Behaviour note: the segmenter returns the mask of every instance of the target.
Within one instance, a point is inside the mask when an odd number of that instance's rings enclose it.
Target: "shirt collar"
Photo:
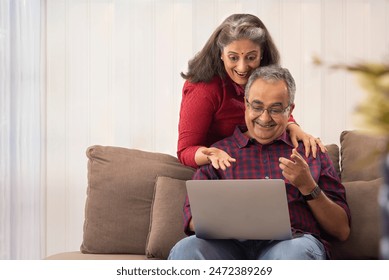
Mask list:
[[[258,145],[263,145],[259,143],[254,139],[250,138],[244,133],[248,131],[246,126],[237,126],[234,131],[233,136],[239,148],[243,148],[249,145],[249,144],[253,144],[255,143]],[[267,145],[271,144],[278,141],[281,141],[293,148],[294,147],[289,135],[285,130],[283,134],[275,140]]]

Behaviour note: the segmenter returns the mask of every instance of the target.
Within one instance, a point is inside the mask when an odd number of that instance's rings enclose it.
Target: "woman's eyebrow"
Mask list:
[[[246,55],[254,53],[256,54],[259,52],[257,50],[253,50],[248,52],[247,51]],[[238,54],[241,52],[229,51],[228,50],[228,54]]]

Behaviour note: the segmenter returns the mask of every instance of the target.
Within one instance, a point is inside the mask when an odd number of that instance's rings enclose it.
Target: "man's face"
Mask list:
[[[221,55],[221,59],[223,60],[225,69],[227,73],[234,82],[240,85],[244,86],[247,82],[250,75],[260,64],[261,56],[261,50],[259,46],[248,39],[243,39],[234,41],[228,45],[224,48]]]
[[[258,78],[252,85],[249,91],[246,103],[245,117],[245,121],[248,128],[248,136],[255,139],[262,144],[267,144],[278,138],[285,131],[290,115],[294,108],[294,104],[289,105],[289,96],[286,84],[284,81],[266,81]],[[261,113],[262,109],[268,109]]]

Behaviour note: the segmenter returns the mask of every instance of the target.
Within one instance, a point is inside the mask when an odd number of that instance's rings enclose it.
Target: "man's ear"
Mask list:
[[[289,115],[291,115],[295,107],[295,104],[294,103],[290,105]]]
[[[245,109],[247,110],[249,107],[249,105],[247,101],[249,97],[247,96],[244,97]]]

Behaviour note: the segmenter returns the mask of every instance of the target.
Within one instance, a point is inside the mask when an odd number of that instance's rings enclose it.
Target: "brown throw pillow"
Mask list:
[[[146,248],[147,257],[152,258],[165,259],[167,258],[172,247],[180,240],[185,237],[183,225],[183,207],[186,195],[186,186],[184,180],[175,179],[167,177],[160,177],[156,180],[154,196],[151,212],[150,220],[150,228]]]
[[[343,131],[340,138],[341,146],[341,163],[342,169],[341,174],[342,182],[357,181],[370,181],[382,177],[382,161],[383,149],[385,148],[387,141],[384,137],[373,136],[364,134],[358,131]]]
[[[175,157],[166,154],[147,152],[138,150],[115,147],[94,146],[87,149],[88,163],[88,181],[87,198],[85,210],[84,234],[80,252],[87,253],[145,254],[145,247],[150,225],[150,214],[155,182],[158,176],[165,176],[185,180],[190,179],[194,173],[193,169],[182,165]]]
[[[343,183],[346,190],[347,201],[351,212],[351,231],[349,239],[344,242],[333,242],[333,246],[334,258],[339,259],[377,259],[379,256],[379,244],[381,233],[381,225],[380,214],[378,206],[378,198],[380,187],[382,186],[383,182],[382,178],[371,181],[360,181]]]

